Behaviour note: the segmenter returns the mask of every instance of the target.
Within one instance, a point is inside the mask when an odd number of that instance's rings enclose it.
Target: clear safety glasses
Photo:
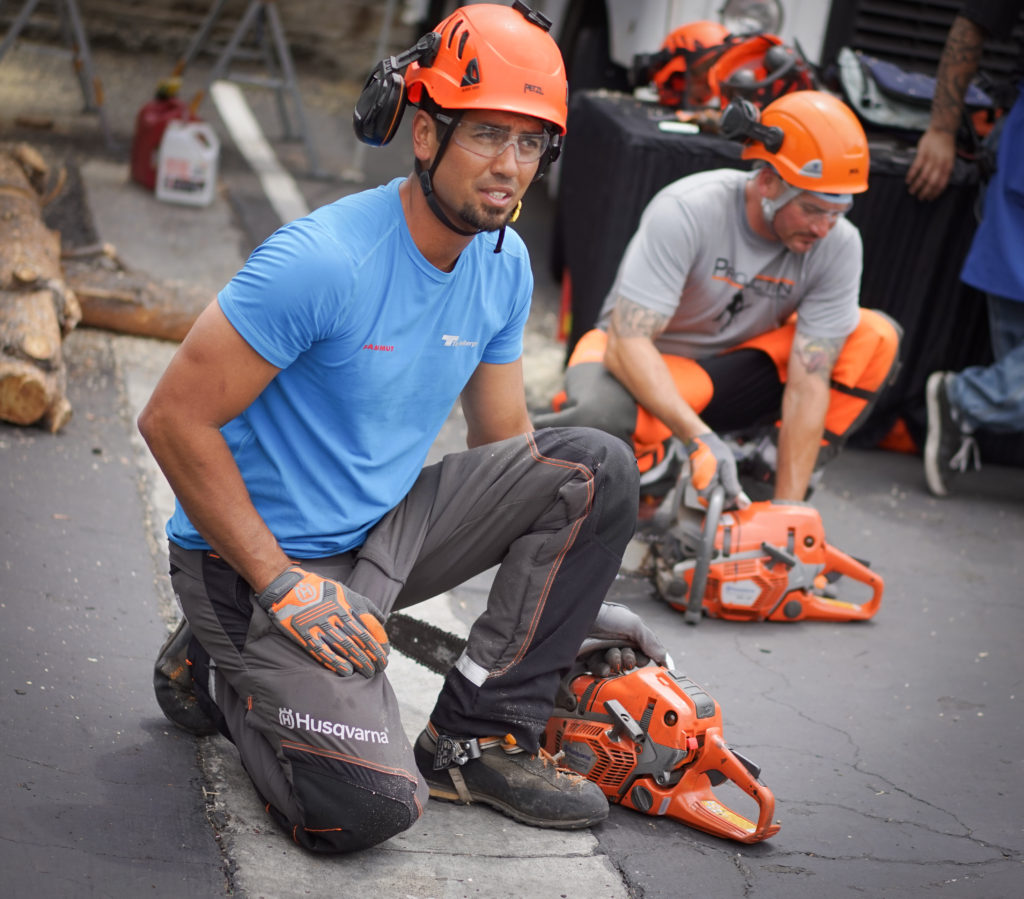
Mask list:
[[[550,134],[545,131],[525,133],[521,132],[513,132],[508,129],[471,121],[460,121],[456,126],[452,138],[455,144],[466,150],[482,157],[495,158],[501,155],[510,146],[514,146],[516,159],[520,164],[537,162],[548,148],[551,140]]]
[[[841,218],[849,211],[850,205],[840,209],[823,209],[815,204],[805,200],[798,200],[797,205],[803,215],[808,219],[812,221],[821,221],[829,224],[833,224]]]

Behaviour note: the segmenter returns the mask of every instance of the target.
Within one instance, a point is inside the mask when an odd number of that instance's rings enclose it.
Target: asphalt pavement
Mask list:
[[[778,836],[745,846],[704,834],[676,821],[613,807],[608,822],[587,832],[557,833],[525,827],[487,809],[432,802],[416,827],[373,850],[342,858],[311,857],[278,832],[256,801],[227,741],[185,735],[163,720],[149,687],[153,656],[175,615],[160,535],[172,498],[135,432],[134,419],[175,348],[171,343],[79,327],[65,342],[74,417],[58,435],[0,424],[0,728],[3,757],[0,857],[7,895],[40,897],[209,896],[296,897],[355,893],[407,897],[689,897],[1013,897],[1019,895],[1024,844],[1024,721],[1016,695],[1024,689],[1020,642],[1024,629],[1024,468],[986,466],[944,502],[927,494],[918,456],[850,450],[833,463],[815,497],[831,543],[870,563],[886,579],[882,608],[870,623],[745,624],[708,619],[691,628],[641,580],[624,576],[614,591],[658,630],[680,668],[721,703],[727,742],[761,765],[763,782],[775,793]],[[73,167],[87,221],[65,222],[67,241],[108,240],[129,265],[158,277],[190,280],[214,293],[277,222],[260,183],[210,105],[202,111],[222,136],[220,185],[212,205],[199,209],[163,204],[127,178],[134,114],[170,61],[97,52],[117,148],[107,147],[93,115],[82,112],[73,81],[48,50],[19,45],[0,62],[1,136],[28,139]],[[321,168],[339,175],[312,177],[301,145],[278,140],[273,98],[246,90],[254,112],[310,207],[409,170],[403,132],[389,149],[364,152],[348,130],[353,89],[302,71],[303,94]],[[528,198],[521,230],[533,253],[538,287],[528,335],[526,366],[531,402],[547,397],[556,383],[562,350],[553,333],[559,291],[548,270],[554,204],[538,186]],[[418,732],[442,679],[395,652],[389,667],[410,736]],[[486,597],[487,576],[409,611],[456,634],[465,634]],[[455,413],[435,447],[436,454],[459,447],[463,430]],[[53,120],[44,132],[14,124],[18,112]],[[743,797],[723,790],[722,800],[742,810]]]

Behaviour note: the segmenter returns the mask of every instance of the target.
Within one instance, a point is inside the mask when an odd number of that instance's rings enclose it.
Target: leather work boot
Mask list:
[[[414,752],[417,765],[428,784],[431,798],[463,804],[483,803],[527,825],[560,829],[580,829],[602,822],[608,817],[609,807],[606,797],[597,785],[572,771],[560,767],[552,756],[542,749],[533,757],[516,745],[511,736],[473,739],[460,739],[438,734],[430,724],[416,741]]]
[[[154,668],[153,684],[157,701],[164,714],[172,723],[197,736],[207,736],[217,732],[217,727],[201,707],[194,691],[192,665],[188,657],[192,634],[186,618],[182,617],[177,626],[160,648]]]

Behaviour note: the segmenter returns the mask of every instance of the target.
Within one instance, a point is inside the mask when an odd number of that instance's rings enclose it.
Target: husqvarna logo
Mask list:
[[[279,707],[279,723],[284,727],[298,731],[306,731],[353,741],[386,744],[390,743],[387,730],[374,730],[318,718],[289,708]]]
[[[313,584],[300,582],[294,589],[295,596],[303,603],[307,603],[316,598],[318,590]]]

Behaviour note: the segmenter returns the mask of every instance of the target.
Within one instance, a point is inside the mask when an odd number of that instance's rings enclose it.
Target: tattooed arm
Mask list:
[[[787,379],[782,402],[782,421],[779,438],[775,499],[804,500],[819,449],[830,399],[830,382],[832,370],[845,340],[841,338],[822,338],[810,337],[796,331],[789,358]]]
[[[668,324],[669,317],[646,308],[620,296],[613,311],[608,330],[608,342],[604,360],[606,368],[622,383],[638,403],[670,428],[677,437],[686,441],[710,430],[677,391],[670,373],[660,353],[653,342]]]
[[[977,70],[981,57],[985,33],[981,26],[962,16],[956,16],[950,30],[939,63],[929,126],[918,143],[916,155],[906,177],[909,192],[923,200],[933,200],[943,192],[952,173],[955,157],[955,138],[962,116],[966,91]]]

